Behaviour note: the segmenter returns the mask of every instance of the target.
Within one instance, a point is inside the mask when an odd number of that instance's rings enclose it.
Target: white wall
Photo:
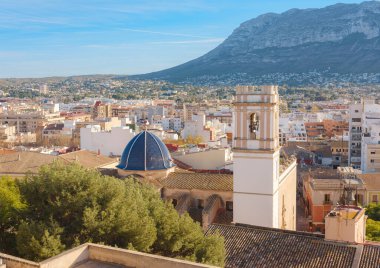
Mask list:
[[[107,156],[112,155],[121,155],[125,147],[128,143],[135,135],[133,131],[127,127],[115,127],[110,130],[112,131],[100,131],[96,128],[87,127],[89,128],[80,128],[80,145],[81,149],[85,149],[91,151],[98,152],[100,149],[100,153]]]
[[[229,149],[218,149],[216,150],[211,150],[185,154],[186,155],[178,155],[174,157],[184,163],[191,166],[195,169],[202,169],[215,170],[225,166],[227,160],[229,156]]]

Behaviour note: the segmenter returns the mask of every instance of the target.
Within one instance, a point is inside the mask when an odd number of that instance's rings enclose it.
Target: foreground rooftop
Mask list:
[[[218,232],[225,238],[226,256],[225,268],[246,267],[309,267],[333,268],[360,267],[371,268],[380,267],[380,246],[370,245],[353,244],[340,242],[326,241],[322,235],[317,235],[309,233],[292,231],[254,226],[242,225],[233,225],[211,224],[206,234],[212,234]]]

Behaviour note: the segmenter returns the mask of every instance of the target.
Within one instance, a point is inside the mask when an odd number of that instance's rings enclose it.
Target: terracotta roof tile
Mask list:
[[[290,231],[252,226],[211,224],[206,234],[212,234],[218,231],[225,238],[226,256],[225,267],[237,267],[241,268],[262,267],[307,267],[340,268],[351,267],[356,251],[356,246],[348,244],[324,241],[323,237],[301,232]]]
[[[43,165],[49,164],[53,162],[56,156],[38,153],[36,152],[15,152],[11,154],[0,155],[0,174],[4,175],[17,176],[24,176],[27,172],[36,173],[38,172],[39,168]]]
[[[165,179],[162,182],[163,187],[175,189],[197,189],[204,190],[227,191],[233,191],[233,174],[217,174],[195,173],[191,173],[173,172]]]
[[[97,153],[85,150],[78,150],[80,151],[75,151],[70,153],[59,155],[59,158],[69,162],[74,162],[76,161],[81,165],[87,168],[97,168],[115,163],[116,166],[117,162],[117,159],[108,157],[107,156],[99,155]]]
[[[81,165],[87,168],[99,168],[103,166],[115,164],[116,165],[117,161],[116,159],[96,154],[96,153],[84,150],[83,150],[57,156],[35,152],[15,152],[10,154],[0,155],[0,175],[23,176],[29,172],[34,174],[37,173],[41,166],[51,164],[55,159],[62,160],[67,163],[71,163],[76,162]]]
[[[364,245],[364,248],[361,257],[359,267],[362,268],[379,268],[380,266],[380,246],[366,245]]]

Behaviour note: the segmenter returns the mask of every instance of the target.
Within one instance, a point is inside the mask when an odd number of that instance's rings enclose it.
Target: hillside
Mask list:
[[[338,4],[319,9],[292,9],[281,14],[268,13],[243,23],[220,45],[206,54],[196,59],[175,67],[157,72],[131,77],[141,79],[159,79],[177,82],[211,83],[215,81],[222,83],[266,82],[279,83],[314,83],[315,80],[326,81],[333,80],[340,81],[361,80],[358,82],[380,82],[380,37],[380,2],[370,1],[359,4]]]

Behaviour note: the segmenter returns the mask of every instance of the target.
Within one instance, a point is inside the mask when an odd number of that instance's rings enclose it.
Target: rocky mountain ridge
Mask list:
[[[347,74],[380,73],[380,1],[368,1],[360,4],[338,4],[319,9],[292,9],[280,14],[270,13],[262,15],[243,23],[220,45],[203,56],[191,61],[169,69],[161,71],[133,77],[144,79],[161,79],[178,82],[192,81],[209,76],[229,77],[238,73],[245,74],[246,78],[272,74],[307,73],[313,72]]]

